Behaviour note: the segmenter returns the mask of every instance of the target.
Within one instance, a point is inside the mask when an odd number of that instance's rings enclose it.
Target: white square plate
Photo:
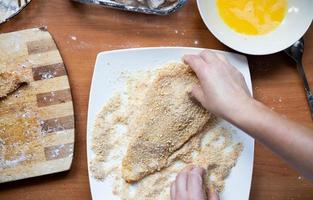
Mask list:
[[[123,80],[119,78],[121,72],[125,71],[134,72],[140,70],[154,69],[166,64],[173,62],[180,62],[183,55],[188,54],[196,54],[203,50],[199,48],[177,47],[162,47],[158,48],[149,48],[127,49],[103,52],[98,54],[94,70],[90,94],[88,115],[87,140],[88,170],[89,168],[89,163],[95,155],[91,149],[93,128],[96,116],[100,111],[105,102],[112,96],[114,92],[123,90],[125,84]],[[238,159],[237,164],[232,170],[230,175],[226,181],[225,189],[221,195],[221,200],[234,200],[232,199],[248,200],[250,189],[252,176],[254,152],[254,139],[235,127],[231,127],[235,131],[234,140],[242,142],[244,146],[242,153]],[[112,187],[110,182],[104,182],[98,181],[92,177],[89,170],[89,177],[91,192],[94,200],[111,199],[120,199],[112,194]],[[218,51],[225,55],[228,59],[244,76],[251,93],[252,89],[249,69],[247,61],[245,57],[241,55]],[[228,122],[223,122],[221,126],[231,126]]]

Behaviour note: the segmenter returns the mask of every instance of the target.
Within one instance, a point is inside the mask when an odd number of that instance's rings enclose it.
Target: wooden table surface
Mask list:
[[[10,21],[0,25],[0,33],[10,32],[33,27],[47,26],[54,38],[59,48],[68,71],[74,100],[76,122],[76,132],[75,155],[71,171],[67,172],[13,182],[0,185],[0,199],[91,199],[88,181],[86,153],[86,126],[89,90],[97,52],[114,49],[153,46],[185,46],[209,48],[232,51],[219,42],[207,29],[203,23],[197,10],[195,0],[191,0],[179,11],[169,16],[151,16],[73,3],[69,0],[33,0],[28,7]],[[248,56],[255,98],[289,118],[308,126],[313,127],[302,84],[294,64],[283,52],[269,56]],[[250,199],[261,200],[275,199],[294,200],[313,200],[313,185],[303,178],[280,159],[260,144],[256,142],[254,169]],[[313,36],[313,27],[305,35],[306,48],[304,58],[304,64],[309,81],[313,87]]]

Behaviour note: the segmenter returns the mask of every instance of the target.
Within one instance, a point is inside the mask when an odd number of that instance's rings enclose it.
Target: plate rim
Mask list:
[[[91,159],[89,153],[89,148],[91,144],[90,143],[89,138],[92,137],[92,132],[94,124],[95,121],[91,121],[91,113],[90,108],[92,103],[92,99],[91,98],[93,93],[93,89],[95,85],[94,81],[96,69],[97,69],[97,63],[99,62],[99,58],[103,56],[104,55],[127,52],[132,51],[137,51],[156,50],[160,50],[164,49],[169,50],[169,49],[174,50],[212,50],[210,51],[229,53],[240,57],[244,59],[245,59],[246,62],[248,66],[248,74],[250,78],[251,86],[251,94],[253,97],[253,91],[251,75],[248,61],[246,56],[239,53],[234,52],[230,52],[221,50],[205,48],[190,47],[178,46],[161,46],[159,47],[150,47],[128,48],[116,49],[105,51],[101,51],[97,54],[96,59],[94,66],[92,78],[90,86],[88,105],[86,133],[86,143],[87,163],[87,167],[89,186],[90,191],[92,199],[94,199],[94,195],[93,190],[91,186],[91,179],[93,179],[90,169],[90,163]],[[252,161],[252,165],[251,174],[249,180],[250,184],[248,194],[247,194],[249,199],[251,191],[253,177],[255,152],[255,139],[253,138],[249,135],[252,139],[251,143],[253,152],[251,163]]]

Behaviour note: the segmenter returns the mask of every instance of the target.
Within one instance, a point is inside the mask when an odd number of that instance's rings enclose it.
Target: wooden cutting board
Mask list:
[[[44,28],[34,28],[0,35],[0,72],[7,71],[13,71],[17,73],[30,83],[22,87],[10,95],[5,99],[0,100],[0,183],[58,172],[69,170],[73,159],[74,141],[74,113],[70,87],[65,66],[55,43],[48,31]]]

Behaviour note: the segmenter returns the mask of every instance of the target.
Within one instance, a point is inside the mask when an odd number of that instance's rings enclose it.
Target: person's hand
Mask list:
[[[239,112],[239,106],[243,106],[251,100],[250,94],[247,86],[243,76],[240,72],[227,61],[225,57],[219,54],[207,50],[202,52],[198,55],[185,55],[183,59],[186,64],[190,65],[190,66],[196,74],[200,81],[200,85],[193,88],[191,95],[197,99],[202,105],[204,107],[214,114],[221,117],[226,118],[230,112],[234,114]]]
[[[171,188],[171,200],[219,200],[218,194],[214,192],[207,190],[207,193],[204,188],[203,181],[203,176],[205,172],[203,168],[192,166],[186,168],[179,173],[176,177],[175,181],[172,183]],[[207,194],[208,192],[208,196],[207,198]]]

